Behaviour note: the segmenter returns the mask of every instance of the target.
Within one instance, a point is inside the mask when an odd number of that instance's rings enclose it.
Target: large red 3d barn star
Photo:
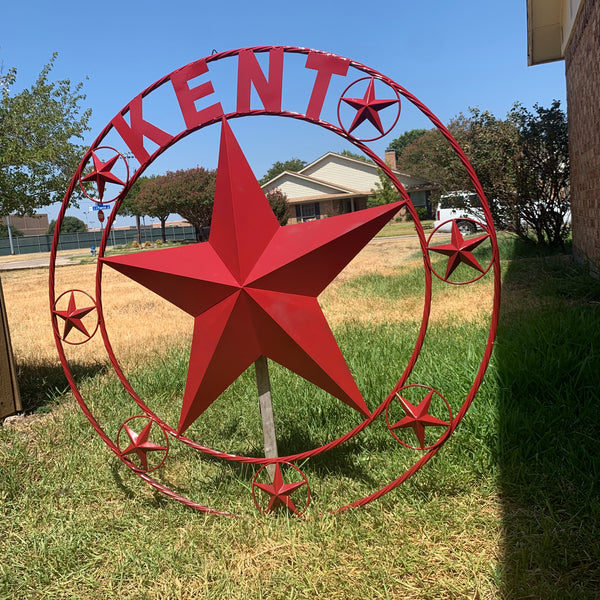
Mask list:
[[[363,98],[347,98],[343,97],[342,101],[353,107],[357,112],[353,121],[348,131],[349,134],[367,119],[383,136],[384,130],[379,115],[379,111],[392,105],[399,102],[398,99],[376,99],[375,95],[374,78],[371,78]]]
[[[91,173],[81,179],[83,182],[94,181],[96,184],[98,191],[99,198],[102,202],[103,199],[106,183],[112,183],[123,186],[126,184],[123,181],[111,172],[120,155],[118,154],[103,163],[93,150],[92,154],[94,169]]]
[[[212,223],[208,242],[183,247],[103,259],[104,263],[142,284],[193,316],[195,320],[192,346],[178,432],[183,433],[237,377],[263,354],[315,384],[367,417],[369,411],[342,355],[316,298],[338,274],[401,207],[401,202],[317,221],[280,227],[227,122],[223,120]]]
[[[462,263],[466,264],[484,274],[484,269],[473,255],[472,251],[484,241],[489,238],[489,234],[485,234],[477,237],[465,240],[462,235],[456,221],[452,221],[451,242],[448,244],[434,246],[430,246],[428,250],[448,256],[448,260],[446,272],[444,280],[447,280],[457,267]]]

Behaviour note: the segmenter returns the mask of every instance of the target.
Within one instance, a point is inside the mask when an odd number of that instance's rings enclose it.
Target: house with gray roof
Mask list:
[[[285,171],[261,186],[265,193],[275,189],[281,190],[287,197],[290,208],[288,223],[302,222],[361,210],[367,207],[367,199],[374,194],[379,178],[378,168],[376,164],[332,152],[328,152],[308,165],[298,172]],[[436,184],[414,176],[399,172],[395,167],[395,157],[392,152],[386,154],[386,162],[405,189],[415,207],[431,209],[428,201],[431,191],[436,188]]]

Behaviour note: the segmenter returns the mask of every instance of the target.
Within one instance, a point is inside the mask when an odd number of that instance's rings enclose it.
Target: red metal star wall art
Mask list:
[[[356,110],[356,114],[349,128],[349,133],[351,133],[362,123],[367,119],[383,136],[384,132],[379,113],[383,109],[399,103],[398,98],[388,99],[377,99],[375,96],[375,87],[374,78],[370,78],[365,95],[361,98],[352,98],[342,97],[342,101],[352,107]]]
[[[57,219],[51,257],[49,291],[51,319],[60,360],[77,401],[98,435],[125,467],[155,489],[198,511],[231,516],[281,512],[299,516],[308,511],[326,512],[362,507],[396,488],[423,467],[450,438],[476,396],[491,355],[499,313],[500,265],[491,213],[475,173],[454,138],[426,106],[390,78],[358,62],[313,49],[267,45],[218,53],[189,63],[158,80],[132,99],[99,134],[72,178]],[[388,370],[396,383],[387,389],[356,382],[319,303],[320,294],[401,208],[411,214],[423,261],[423,317],[413,348],[400,359],[379,359],[372,371]],[[259,126],[267,116],[299,121],[326,130],[333,138],[333,147],[349,142],[375,165],[363,168],[385,173],[399,192],[399,202],[280,227],[234,133],[237,119]],[[205,131],[221,130],[213,214],[208,241],[137,253],[106,256],[106,251],[119,208],[137,179],[168,149],[190,135],[202,145]],[[426,237],[411,199],[399,179],[378,154],[375,140],[393,141],[407,126],[398,126],[402,99],[430,120],[460,159],[481,203],[481,219],[468,225],[483,232],[466,238],[453,220],[449,240],[437,229]],[[111,283],[117,272],[140,284],[140,295],[155,293],[193,318],[191,350],[181,392],[146,400],[119,361],[109,335]],[[438,288],[447,284],[474,285],[481,279],[494,283],[486,343],[472,346],[481,358],[465,397],[440,388],[445,380],[437,372],[414,374],[422,348],[429,345],[429,318]],[[228,389],[251,364],[268,366],[266,356],[297,383],[304,379],[325,392],[322,400],[304,392],[298,406],[330,425],[318,430],[319,442],[312,442],[308,418],[276,413],[288,436],[280,446],[296,453],[282,456],[268,444],[264,397],[271,394],[263,372],[258,387],[259,406],[239,402]],[[81,271],[82,284],[72,289],[57,272],[56,260],[65,213],[76,199],[78,186],[93,202],[113,203],[99,244],[95,275]],[[111,363],[124,392],[105,408],[85,396],[72,369],[80,345],[89,343]],[[232,406],[241,431],[258,415],[260,405],[265,440],[249,441],[247,454],[209,447],[202,433],[212,426],[228,445],[226,429],[219,429],[219,418]],[[369,467],[368,482],[352,466],[356,447],[364,461],[371,441],[376,440],[374,465],[381,464],[381,452],[408,453],[408,468],[373,486],[378,469]],[[215,480],[232,487],[215,508]],[[339,451],[324,469],[315,457],[331,451]],[[384,349],[374,336],[368,355],[382,356]],[[155,112],[154,93],[160,93],[161,113]],[[168,97],[176,118],[166,119]],[[339,489],[347,489],[348,497],[340,506]],[[235,98],[222,97],[218,90],[231,90]],[[246,152],[252,145],[246,137],[242,144]],[[375,329],[366,324],[367,334],[375,336]],[[434,275],[443,282],[433,288]],[[440,370],[454,367],[441,361]],[[270,144],[265,132],[262,146]],[[270,146],[282,144],[278,136]]]
[[[121,427],[117,435],[117,447],[121,447],[120,442],[121,434],[124,430],[129,440],[129,444],[120,451],[121,456],[130,461],[133,454],[137,458],[138,464],[132,463],[134,469],[139,470],[146,473],[158,469],[164,462],[167,456],[169,443],[168,438],[161,429],[161,434],[164,438],[164,444],[152,441],[150,437],[153,426],[158,427],[152,420],[143,415],[130,417]],[[163,459],[159,458],[157,463],[150,467],[148,460],[148,453],[153,454],[159,454]],[[131,424],[134,421],[141,421],[146,423],[138,434],[133,428]]]
[[[284,463],[276,463],[272,483],[264,483],[257,481],[261,474],[265,469],[263,468],[256,473],[253,483],[253,494],[256,504],[263,513],[269,513],[284,507],[296,515],[302,515],[305,511],[310,501],[310,493],[306,479],[300,470],[293,465]],[[300,475],[301,479],[285,484],[282,473],[282,464],[287,467],[289,471],[297,471],[296,475]],[[306,494],[304,506],[297,505],[291,497],[301,489],[305,489]],[[256,495],[255,488],[267,496],[267,504],[263,507]]]
[[[390,422],[389,411],[391,404],[386,406],[386,420],[391,433],[400,443],[409,447],[423,450],[434,446],[449,429],[452,421],[452,412],[449,404],[446,399],[433,389],[417,385],[410,385],[396,393],[396,398],[405,415],[394,423]],[[398,437],[399,430],[411,429],[420,445],[416,446]],[[448,413],[447,421],[432,414],[432,402],[435,398],[443,406],[443,410]],[[416,390],[425,392],[423,398],[415,405],[405,397],[407,390]],[[431,427],[436,428],[438,433],[433,444],[425,444],[426,430]],[[444,428],[439,435],[439,428]]]

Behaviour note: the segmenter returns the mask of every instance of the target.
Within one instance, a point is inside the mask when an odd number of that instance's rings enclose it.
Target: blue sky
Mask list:
[[[4,4],[0,26],[0,57],[4,70],[13,66],[19,70],[16,88],[29,86],[55,50],[59,55],[52,76],[57,79],[85,80],[86,105],[93,109],[91,129],[84,141],[89,145],[114,115],[145,87],[175,69],[212,52],[250,46],[275,44],[313,48],[340,54],[380,71],[418,97],[444,122],[473,105],[503,117],[517,99],[528,108],[537,103],[547,106],[555,97],[565,106],[564,62],[527,68],[526,0],[436,0],[417,2],[398,1],[385,5],[349,0],[345,2],[243,2],[236,0],[225,2],[156,1],[48,2],[22,0]],[[310,162],[329,150],[338,151],[345,147],[339,139],[315,133],[315,127],[281,128],[281,119],[256,119],[252,128],[233,126],[258,178],[275,161],[296,156]],[[155,173],[199,165],[213,168],[217,163],[210,142],[205,153],[201,139],[172,150],[153,166]],[[404,108],[393,137],[410,128],[429,126],[418,114]],[[381,155],[389,140],[376,143],[372,148]],[[47,210],[54,217],[55,208]]]

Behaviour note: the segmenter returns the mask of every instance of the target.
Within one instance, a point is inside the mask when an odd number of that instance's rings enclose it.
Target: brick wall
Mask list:
[[[11,227],[22,232],[25,236],[34,235],[41,235],[45,234],[49,227],[48,214],[37,214],[32,216],[24,215],[26,216],[11,215],[10,218]],[[1,224],[6,224],[6,218],[2,217],[0,220]]]
[[[583,2],[576,20],[565,56],[570,147],[570,185],[572,208],[573,242],[574,253],[581,259],[590,261],[592,270],[598,273],[600,268],[600,42],[600,3],[595,0],[588,0]]]

